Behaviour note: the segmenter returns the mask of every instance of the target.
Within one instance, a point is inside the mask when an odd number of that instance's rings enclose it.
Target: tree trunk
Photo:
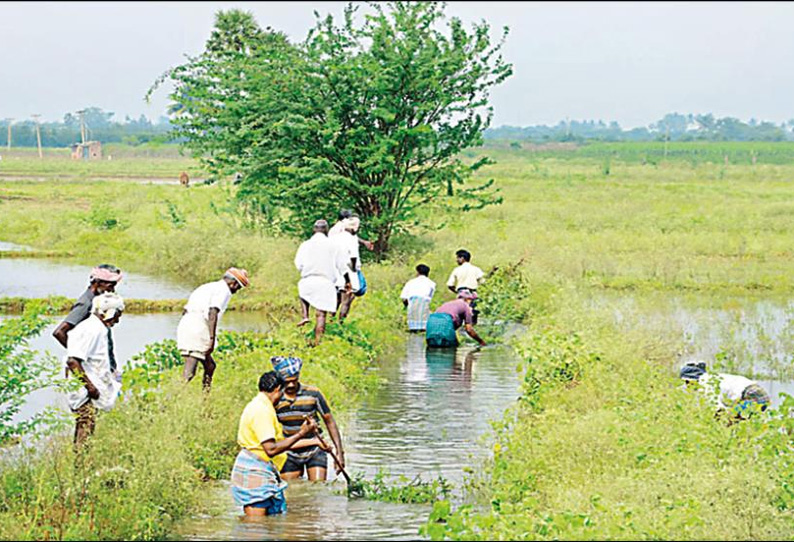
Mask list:
[[[381,261],[388,250],[389,246],[391,231],[391,224],[386,224],[377,230],[377,238],[374,243],[374,250],[377,261]]]

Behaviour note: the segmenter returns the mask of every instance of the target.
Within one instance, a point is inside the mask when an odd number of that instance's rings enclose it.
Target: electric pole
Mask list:
[[[85,109],[77,111],[80,117],[81,135],[81,141],[83,145],[85,145],[86,139],[85,122],[84,118],[85,114]]]
[[[36,124],[36,129],[38,148],[39,158],[41,159],[43,158],[41,141],[40,126],[39,119],[41,115],[39,114],[33,114],[31,115],[34,119]]]
[[[10,151],[11,147],[12,127],[12,125],[13,119],[8,118],[8,122],[7,143],[7,151]]]

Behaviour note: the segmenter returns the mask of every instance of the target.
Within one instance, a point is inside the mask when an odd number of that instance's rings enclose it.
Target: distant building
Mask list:
[[[102,158],[102,153],[101,142],[97,141],[91,141],[84,143],[77,143],[72,145],[71,150],[72,150],[71,157],[75,160],[93,160]]]

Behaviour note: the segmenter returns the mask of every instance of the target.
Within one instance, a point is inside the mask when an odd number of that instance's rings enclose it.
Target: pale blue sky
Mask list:
[[[582,3],[448,2],[447,13],[471,21],[486,18],[496,30],[507,24],[511,30],[504,54],[514,65],[515,74],[493,93],[494,126],[553,123],[566,118],[616,120],[626,127],[645,125],[672,111],[783,121],[794,118],[794,44],[794,3]],[[66,112],[93,105],[115,112],[117,117],[145,115],[157,119],[167,104],[167,93],[161,90],[149,106],[142,99],[150,83],[168,67],[180,63],[186,54],[199,54],[211,30],[215,10],[236,7],[252,11],[261,25],[283,30],[294,40],[302,40],[314,20],[313,11],[340,14],[343,2],[315,2],[43,3],[5,2],[0,5],[0,117],[29,118],[30,113],[40,113],[48,120],[60,119]]]

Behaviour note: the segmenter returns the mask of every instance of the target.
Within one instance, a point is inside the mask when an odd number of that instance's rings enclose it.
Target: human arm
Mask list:
[[[485,346],[486,344],[484,340],[476,333],[472,324],[466,323],[465,328],[467,334],[477,341],[480,345]]]
[[[322,416],[335,447],[336,451],[336,456],[338,460],[338,467],[342,469],[345,467],[344,452],[342,444],[341,436],[339,432],[338,427],[332,414],[329,412]]]
[[[59,324],[53,332],[52,335],[64,348],[67,348],[67,333],[75,326],[65,321]]]
[[[374,245],[375,244],[370,241],[363,239],[362,240],[359,236],[359,243],[364,246],[370,251],[374,250]]]
[[[82,366],[82,360],[75,357],[69,357],[67,361],[67,365],[71,372],[73,372],[84,384],[88,393],[89,398],[95,400],[99,399],[100,395],[97,389],[86,374]]]
[[[220,309],[216,307],[210,307],[208,315],[208,324],[210,336],[209,339],[210,344],[208,349],[204,354],[209,355],[214,351],[216,336],[218,320]]]
[[[303,439],[309,434],[315,433],[319,428],[313,418],[306,418],[299,431],[291,436],[278,441],[271,439],[266,440],[261,443],[264,451],[270,458],[285,452],[293,447],[293,445]]]

